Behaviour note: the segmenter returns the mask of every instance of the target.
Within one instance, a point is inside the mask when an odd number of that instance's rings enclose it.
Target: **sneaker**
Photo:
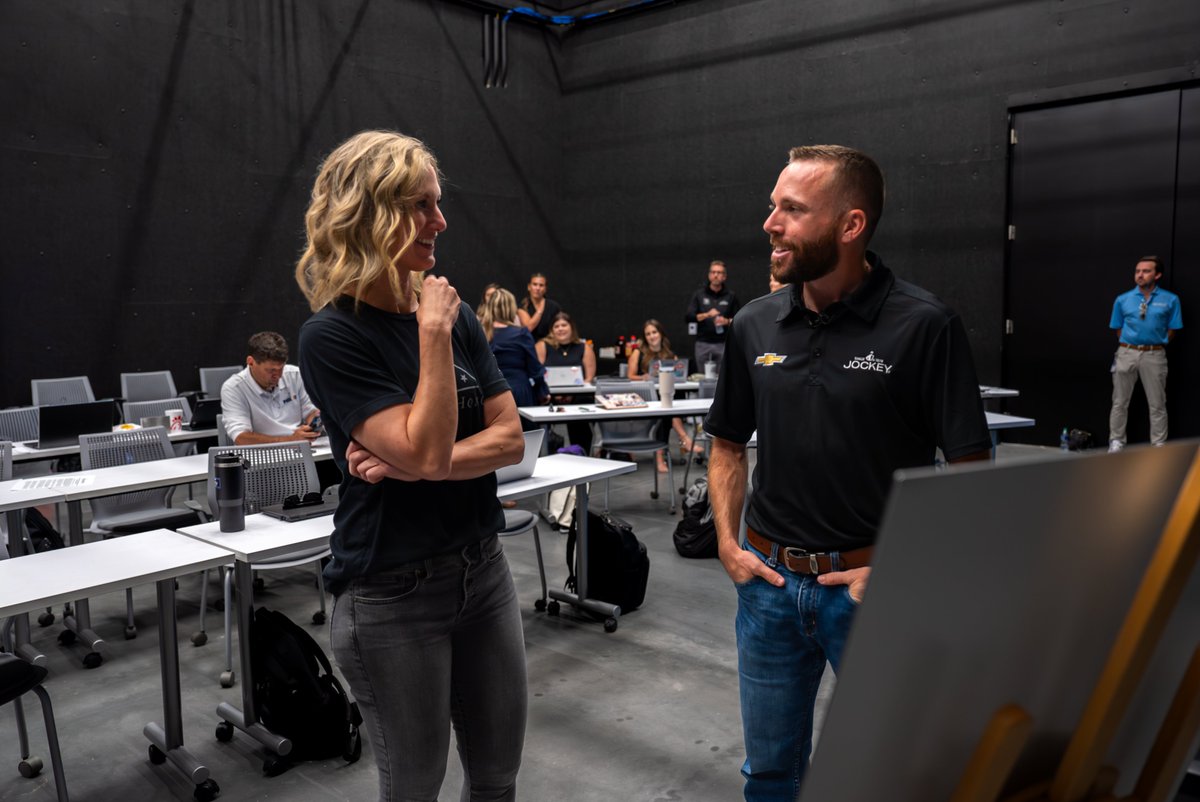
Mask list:
[[[1113,453],[1122,451],[1124,447],[1124,443],[1118,440],[1112,440],[1109,445],[1108,452]]]

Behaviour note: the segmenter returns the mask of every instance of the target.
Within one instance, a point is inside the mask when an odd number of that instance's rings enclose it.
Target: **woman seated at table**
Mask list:
[[[631,380],[642,381],[651,379],[650,372],[651,363],[657,360],[677,359],[671,348],[669,340],[663,333],[662,325],[657,319],[651,319],[644,322],[642,343],[630,356],[628,362],[628,375]],[[695,445],[687,433],[681,418],[672,418],[671,424],[679,439],[681,455],[686,458],[689,453],[703,453],[703,448]],[[657,470],[661,473],[668,472],[663,452],[656,452],[656,460]],[[660,427],[659,438],[665,445],[669,440],[669,431],[664,427]]]
[[[596,372],[596,357],[591,344],[581,339],[570,315],[565,312],[559,312],[552,318],[549,335],[536,343],[537,356],[546,367],[581,367],[585,384],[593,384]],[[592,427],[587,421],[574,421],[567,424],[568,434],[572,444],[580,446],[586,454],[590,454],[592,442]],[[577,403],[581,400],[579,396],[562,395],[552,397],[552,403],[561,404]]]
[[[544,369],[535,350],[531,333],[518,323],[516,299],[507,289],[497,288],[485,301],[480,321],[499,367],[511,389],[517,406],[532,406],[546,403],[549,399],[549,392],[544,379]],[[522,426],[526,429],[537,427],[522,418]]]

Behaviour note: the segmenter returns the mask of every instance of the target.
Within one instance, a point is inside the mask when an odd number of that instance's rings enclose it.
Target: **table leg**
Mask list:
[[[84,659],[84,666],[92,668],[101,664],[101,656],[98,649],[105,643],[91,628],[89,601],[85,598],[76,601],[73,616],[64,614],[63,621],[64,625],[93,650]],[[81,501],[67,501],[69,520],[69,546],[79,545],[83,543]]]
[[[224,721],[248,734],[272,752],[280,756],[287,756],[292,751],[292,742],[287,738],[273,733],[258,721],[255,710],[250,648],[251,622],[253,614],[253,585],[252,568],[249,563],[239,560],[234,564],[235,578],[238,643],[241,672],[242,706],[241,710],[226,702],[219,703],[217,713]]]
[[[577,535],[576,548],[576,565],[575,569],[577,594],[551,588],[549,595],[556,600],[576,606],[605,617],[613,621],[611,629],[606,621],[608,631],[615,629],[615,623],[621,613],[619,606],[587,597],[588,486],[585,482],[576,486],[576,502],[575,523]]]
[[[156,582],[159,620],[159,643],[164,725],[149,721],[143,728],[143,733],[151,743],[150,753],[152,762],[160,763],[168,760],[185,774],[191,782],[199,786],[209,781],[209,770],[183,747],[183,738],[174,577]],[[215,791],[215,783],[210,786]]]
[[[20,657],[33,665],[43,665],[46,661],[45,655],[41,653],[32,645],[28,614],[22,614],[12,617],[14,627],[14,637],[13,650]],[[10,558],[17,558],[25,554],[23,514],[23,510],[10,510],[5,513],[9,535],[8,549]]]

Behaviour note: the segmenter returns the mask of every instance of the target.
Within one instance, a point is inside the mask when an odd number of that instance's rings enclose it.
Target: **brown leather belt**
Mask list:
[[[1123,342],[1119,342],[1119,346],[1122,347],[1138,351],[1151,351],[1164,350],[1165,346],[1160,344],[1156,345],[1134,345]]]
[[[799,548],[774,543],[747,526],[747,541],[755,548],[769,557],[772,553],[774,546],[778,545],[781,562],[788,570],[803,574],[816,575],[868,566],[873,552],[873,546],[840,552],[811,553]]]

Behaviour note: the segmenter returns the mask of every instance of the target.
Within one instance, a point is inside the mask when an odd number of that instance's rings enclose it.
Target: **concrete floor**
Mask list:
[[[521,597],[528,657],[529,715],[518,797],[539,802],[676,802],[740,800],[742,751],[733,624],[737,596],[717,560],[687,561],[676,554],[670,537],[678,517],[669,516],[665,498],[653,502],[648,495],[651,463],[643,461],[638,472],[612,481],[612,510],[631,523],[651,555],[650,583],[644,607],[622,619],[617,633],[605,634],[600,624],[574,615],[566,605],[558,619],[533,610],[538,584],[532,537],[508,538],[504,545]],[[109,641],[104,665],[94,671],[81,668],[82,647],[61,647],[56,640],[60,625],[35,630],[35,643],[46,653],[51,674],[47,683],[56,707],[70,792],[74,800],[190,800],[193,788],[177,771],[149,764],[142,724],[161,718],[153,587],[136,589],[139,637],[123,641],[124,605],[122,593],[93,599],[94,628]],[[376,798],[376,775],[368,743],[361,761],[349,766],[338,760],[302,763],[274,779],[262,777],[263,752],[241,733],[226,745],[213,738],[218,701],[240,702],[240,687],[221,689],[223,641],[219,616],[209,615],[210,639],[205,647],[193,648],[186,638],[198,623],[198,578],[180,580],[179,608],[185,744],[209,767],[224,800],[364,800]],[[0,710],[0,800],[55,800],[49,768],[33,780],[19,777],[11,705]],[[270,573],[255,603],[284,611],[299,623],[307,623],[316,606],[310,571],[291,569]],[[561,586],[567,574],[563,556],[565,536],[541,528],[550,586]],[[25,703],[36,754],[46,755],[39,709],[31,696]],[[441,798],[456,799],[462,782],[456,758],[452,754]],[[328,652],[328,628],[308,625],[309,630]],[[1002,447],[1002,457],[1027,454],[1025,447]],[[822,689],[823,703],[833,691],[830,681]]]

